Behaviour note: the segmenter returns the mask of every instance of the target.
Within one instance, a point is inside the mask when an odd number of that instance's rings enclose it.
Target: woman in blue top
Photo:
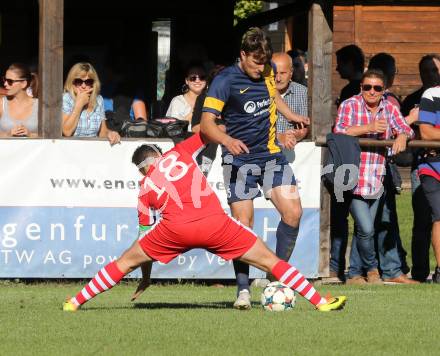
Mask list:
[[[83,62],[74,65],[70,70],[64,85],[63,104],[63,136],[90,137],[107,137],[112,145],[120,141],[120,137],[118,133],[107,128],[105,118],[103,98],[99,95],[100,89],[100,82],[96,71],[91,64]]]

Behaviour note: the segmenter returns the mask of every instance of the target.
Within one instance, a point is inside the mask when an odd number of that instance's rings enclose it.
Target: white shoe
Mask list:
[[[249,290],[245,289],[240,291],[236,300],[232,306],[236,309],[243,310],[247,310],[251,309],[251,298]]]
[[[262,279],[257,278],[256,280],[255,278],[251,284],[251,286],[259,288],[265,288],[271,281],[269,279],[265,278],[260,278]]]

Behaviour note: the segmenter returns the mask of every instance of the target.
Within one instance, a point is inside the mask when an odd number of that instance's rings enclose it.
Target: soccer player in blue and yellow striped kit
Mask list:
[[[274,69],[271,63],[272,50],[270,41],[260,28],[250,28],[243,36],[239,61],[218,74],[210,86],[205,100],[200,130],[212,141],[223,145],[223,161],[228,199],[232,215],[243,224],[252,227],[254,218],[253,199],[261,195],[260,186],[266,198],[270,199],[282,216],[276,232],[277,241],[276,252],[277,256],[287,261],[292,253],[298,233],[302,209],[293,173],[276,139],[276,129],[277,109],[290,121],[305,125],[310,123],[308,118],[293,113],[282,99],[275,86]],[[238,291],[234,307],[238,309],[250,309],[249,266],[234,260]],[[219,129],[214,121],[219,116],[223,117],[226,133]]]

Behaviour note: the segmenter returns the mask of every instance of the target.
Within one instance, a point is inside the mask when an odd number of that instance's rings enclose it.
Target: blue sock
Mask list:
[[[287,262],[289,260],[295,246],[296,241],[298,235],[299,227],[294,227],[287,224],[281,220],[278,226],[276,234],[277,241],[276,246],[276,255],[281,259]]]
[[[236,277],[237,289],[237,296],[240,291],[246,289],[250,292],[249,277],[249,265],[237,260],[233,260],[233,264]]]

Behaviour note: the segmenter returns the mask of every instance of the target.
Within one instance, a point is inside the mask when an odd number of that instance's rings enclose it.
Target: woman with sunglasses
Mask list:
[[[166,117],[173,117],[178,119],[187,121],[191,123],[194,108],[197,97],[202,93],[205,88],[207,83],[205,70],[200,66],[193,66],[188,69],[185,78],[185,83],[182,90],[184,93],[173,98],[166,113]],[[188,131],[191,131],[190,127]]]
[[[103,96],[99,95],[100,89],[100,82],[96,71],[90,63],[81,62],[74,65],[70,70],[64,85],[63,104],[63,136],[90,137],[106,137],[112,145],[120,141],[120,137],[118,133],[108,129],[105,119]]]
[[[27,66],[19,63],[15,63],[10,65],[2,79],[2,83],[4,87],[5,96],[1,98],[0,109],[0,137],[36,137],[38,134],[38,108],[37,89],[37,82],[34,74],[32,74]],[[27,93],[28,88],[32,88],[33,97],[29,96]]]

